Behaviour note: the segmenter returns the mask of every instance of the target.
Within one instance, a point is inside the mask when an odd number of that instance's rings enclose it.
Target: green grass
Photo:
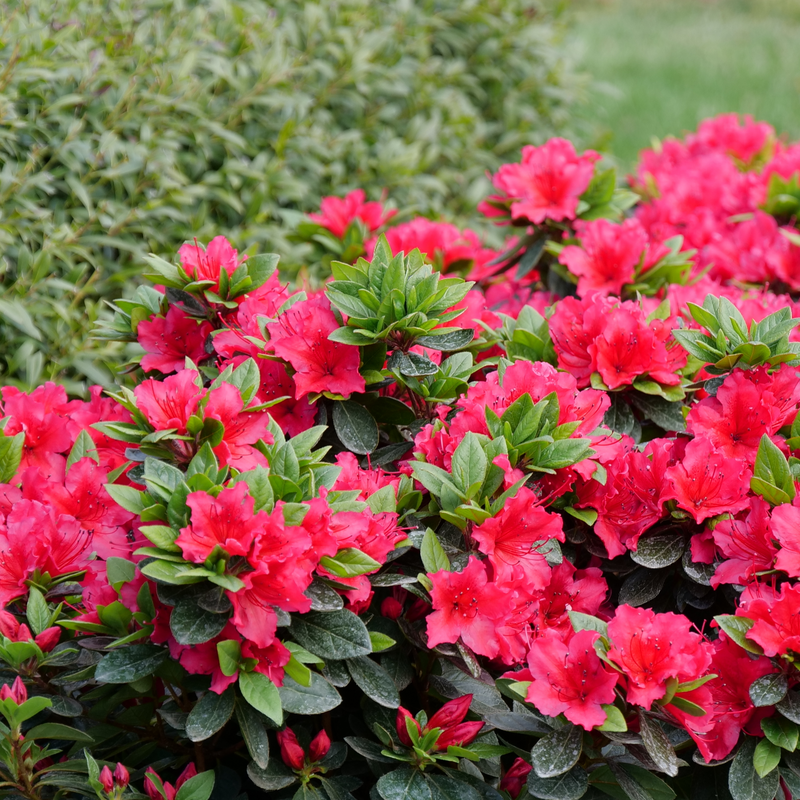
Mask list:
[[[616,157],[623,168],[632,168],[639,150],[650,145],[652,137],[676,136],[695,128],[701,119],[724,112],[748,113],[769,123],[792,140],[800,137],[800,0],[579,0],[573,3],[577,22],[571,42],[580,67],[590,73],[596,82],[588,108],[600,132],[595,145]]]

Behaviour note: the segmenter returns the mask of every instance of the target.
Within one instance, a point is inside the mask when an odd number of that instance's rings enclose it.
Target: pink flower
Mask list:
[[[210,323],[194,319],[177,307],[171,307],[165,317],[154,316],[139,323],[137,330],[137,336],[139,343],[146,352],[140,363],[143,370],[147,371],[158,370],[166,375],[183,369],[187,356],[196,364],[209,357],[205,349],[206,339],[213,329]]]
[[[580,246],[569,245],[559,254],[559,261],[578,277],[578,294],[582,297],[593,291],[597,291],[604,295],[622,293],[622,286],[633,281],[634,271],[640,260],[648,241],[647,233],[636,219],[630,219],[619,225],[602,219],[585,223],[576,223]]]
[[[460,573],[442,570],[429,576],[433,584],[431,595],[434,612],[427,619],[428,646],[432,648],[441,643],[456,643],[460,637],[465,644],[477,653],[494,659],[499,653],[497,623],[508,615],[508,595],[494,584],[488,582],[485,565],[475,557],[470,557],[467,567]]]
[[[327,337],[340,326],[326,297],[320,295],[308,300],[299,302],[279,317],[277,321],[267,326],[271,337],[271,343],[276,355],[288,362],[296,372],[294,378],[297,390],[295,398],[299,399],[310,393],[328,392],[345,396],[365,390],[365,382],[359,372],[360,362],[360,352],[357,346],[331,342]]]
[[[336,238],[342,238],[350,224],[356,219],[360,219],[370,231],[376,231],[398,212],[393,210],[385,211],[381,202],[365,202],[366,196],[364,190],[358,189],[347,194],[344,198],[329,196],[322,199],[320,206],[321,214],[308,214],[309,218],[331,231]]]
[[[200,401],[205,394],[205,390],[198,386],[199,376],[197,372],[190,370],[184,370],[161,381],[150,379],[146,380],[133,389],[138,408],[155,430],[163,430],[173,428],[180,434],[187,434],[186,426],[189,417],[196,413]]]
[[[537,707],[542,713],[555,717],[562,713],[572,722],[583,727],[587,731],[605,722],[607,715],[601,705],[612,703],[615,698],[616,674],[606,669],[594,649],[594,641],[600,636],[596,632],[585,630],[576,633],[565,643],[554,630],[546,630],[543,635],[534,640],[528,655],[528,664],[533,681],[529,687],[526,699]]]
[[[180,247],[179,252],[182,267],[189,277],[196,281],[212,281],[214,286],[208,287],[214,291],[218,291],[220,286],[220,276],[223,269],[230,277],[248,256],[239,257],[237,251],[224,236],[217,236],[209,242],[207,248],[197,244],[185,244]]]
[[[540,224],[547,219],[555,221],[575,219],[579,196],[587,189],[594,173],[594,164],[601,156],[590,150],[578,156],[571,142],[561,138],[553,138],[540,147],[529,146],[523,147],[521,164],[503,164],[493,178],[493,184],[505,195],[491,200],[511,201],[510,209],[513,220],[526,220],[534,224]],[[482,203],[478,210],[491,210],[490,206]]]

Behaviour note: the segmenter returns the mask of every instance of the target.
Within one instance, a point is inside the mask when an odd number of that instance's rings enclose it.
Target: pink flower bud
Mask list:
[[[399,601],[392,597],[385,598],[381,605],[381,615],[393,620],[397,620],[402,615],[403,609],[403,605]]]
[[[125,766],[120,762],[118,762],[113,774],[116,786],[120,788],[124,788],[128,786],[130,779],[129,773]]]
[[[443,730],[437,742],[437,749],[442,750],[446,750],[450,745],[459,746],[465,746],[472,742],[480,732],[484,725],[482,721],[465,722]]]
[[[467,714],[473,695],[468,694],[445,703],[430,719],[426,725],[426,729],[441,728],[446,729],[461,722]]]
[[[28,698],[27,690],[19,675],[10,687],[6,684],[0,687],[0,700],[4,700],[9,698],[19,705],[25,702]]]
[[[185,783],[190,779],[198,774],[196,766],[194,762],[189,762],[179,776],[175,783],[174,791],[177,791]]]
[[[499,790],[508,792],[512,798],[518,797],[526,783],[527,776],[531,771],[532,767],[521,758],[517,758],[505,774],[501,780],[498,787]]]
[[[56,625],[45,630],[35,637],[35,643],[45,652],[51,651],[58,643],[61,635],[62,629]]]
[[[310,759],[313,763],[323,759],[330,749],[331,743],[327,733],[322,729],[310,743],[309,752]]]
[[[280,749],[282,761],[293,770],[302,770],[305,760],[305,753],[293,731],[287,727],[277,733],[277,737]]]
[[[416,728],[417,732],[421,733],[419,725],[410,712],[403,707],[399,707],[396,719],[396,730],[401,743],[408,747],[414,746],[406,728],[406,719],[410,720]]]
[[[99,781],[102,785],[104,790],[107,794],[111,794],[114,787],[114,783],[112,773],[108,766],[104,766],[100,772],[99,777]]]

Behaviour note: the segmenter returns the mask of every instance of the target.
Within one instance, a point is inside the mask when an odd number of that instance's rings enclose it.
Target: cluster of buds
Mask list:
[[[399,707],[396,719],[396,730],[401,743],[406,747],[411,749],[420,768],[436,760],[436,753],[445,753],[449,747],[463,747],[473,742],[485,724],[481,721],[467,722],[463,721],[469,709],[473,696],[468,694],[446,703],[428,720],[415,718],[407,709]]]
[[[118,762],[113,773],[107,765],[103,767],[99,774],[98,779],[105,793],[106,797],[115,800],[120,800],[124,791],[127,787],[130,781],[130,776],[126,767],[120,762]]]
[[[194,763],[190,762],[184,769],[176,781],[174,785],[162,780],[159,776],[152,768],[148,768],[145,774],[144,787],[145,792],[151,800],[174,800],[181,786],[198,773]]]
[[[498,790],[507,792],[511,798],[516,798],[522,793],[523,789],[526,785],[528,774],[532,771],[532,766],[523,759],[518,757],[502,777],[498,786]]]
[[[277,737],[283,762],[297,774],[302,783],[306,783],[315,774],[326,770],[318,763],[326,756],[330,749],[331,743],[326,731],[322,730],[311,740],[307,753],[300,744],[295,733],[287,727],[277,733]]]

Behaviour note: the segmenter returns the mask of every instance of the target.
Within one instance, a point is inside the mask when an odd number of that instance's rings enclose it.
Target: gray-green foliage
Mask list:
[[[335,3],[297,0],[24,0],[0,5],[0,231],[0,363],[5,379],[29,386],[46,377],[98,380],[104,377],[86,342],[105,296],[119,296],[120,283],[139,273],[146,252],[171,256],[184,240],[224,233],[241,249],[295,252],[284,235],[299,214],[317,208],[321,197],[363,186],[374,199],[386,188],[399,207],[455,217],[472,211],[487,187],[485,172],[512,158],[523,143],[542,140],[563,128],[577,86],[559,50],[559,24],[527,0],[341,0]]]

